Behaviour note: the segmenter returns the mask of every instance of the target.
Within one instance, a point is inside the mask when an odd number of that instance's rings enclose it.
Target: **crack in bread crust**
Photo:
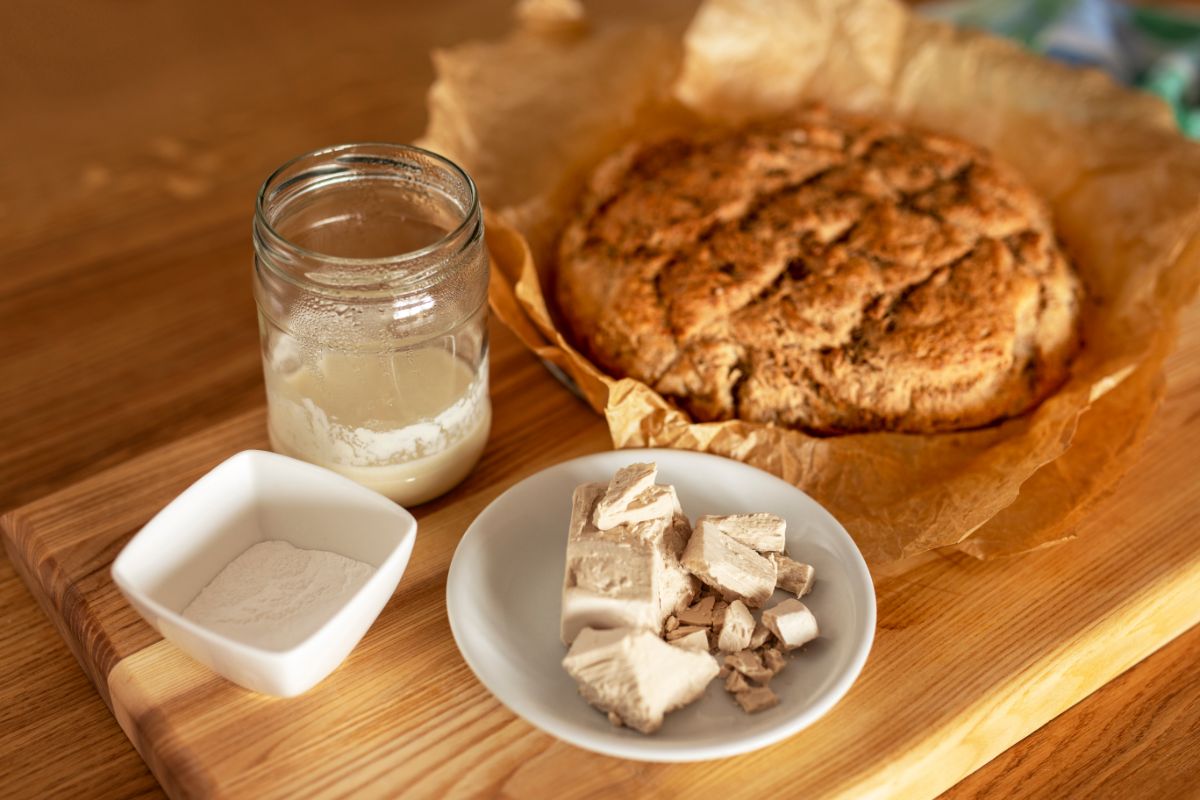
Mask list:
[[[716,129],[629,145],[596,168],[575,219],[564,233],[558,251],[558,303],[575,339],[594,360],[613,374],[641,379],[703,421],[738,418],[829,434],[880,430],[932,432],[974,428],[1025,412],[1062,384],[1079,342],[1080,282],[1055,240],[1048,209],[1015,172],[979,148],[944,136],[914,131],[894,123],[837,115],[816,108],[735,129]]]

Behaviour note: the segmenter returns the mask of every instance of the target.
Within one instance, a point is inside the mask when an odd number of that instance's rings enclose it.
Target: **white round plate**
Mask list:
[[[718,758],[752,751],[790,736],[822,716],[846,693],[865,663],[873,638],[876,616],[873,585],[864,560],[848,533],[825,509],[797,488],[763,471],[729,459],[687,451],[650,449],[605,452],[567,461],[524,479],[496,499],[476,518],[459,543],[447,577],[447,610],[452,632],[463,657],[479,679],[510,710],[546,732],[577,746],[614,756],[647,761],[691,761]],[[662,728],[650,737],[612,724],[583,700],[561,663],[567,649],[559,639],[560,605],[572,492],[579,483],[609,480],[618,468],[637,461],[657,461],[660,483],[674,484],[687,516],[768,511],[787,520],[787,551],[793,558],[815,566],[815,588],[804,600],[818,620],[822,636],[791,656],[788,666],[770,684],[782,699],[778,707],[746,716],[716,679],[701,700],[668,715]]]

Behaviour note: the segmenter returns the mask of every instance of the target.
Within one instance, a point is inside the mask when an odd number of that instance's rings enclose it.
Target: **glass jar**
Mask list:
[[[405,505],[419,504],[450,490],[470,472],[484,449],[492,420],[488,387],[487,297],[488,263],[484,247],[482,215],[474,184],[464,171],[445,158],[416,147],[382,144],[353,144],[329,148],[298,157],[276,170],[260,188],[254,217],[255,281],[267,399],[270,442],[274,450],[335,470]]]

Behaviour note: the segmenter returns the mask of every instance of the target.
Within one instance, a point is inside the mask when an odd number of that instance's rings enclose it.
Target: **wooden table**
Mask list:
[[[422,130],[430,48],[502,32],[508,23],[506,3],[411,4],[363,2],[343,11],[307,0],[280,9],[223,0],[187,5],[11,0],[0,9],[0,360],[0,509],[9,509],[260,404],[262,393],[250,280],[249,220],[254,190],[270,169],[292,155],[329,143],[362,140],[411,140]],[[958,784],[947,797],[1074,796],[1175,796],[1194,793],[1200,758],[1200,631],[1194,629]],[[0,787],[11,796],[161,796],[157,784],[7,562],[0,558]],[[495,329],[495,353],[525,359],[512,336]],[[1184,320],[1186,335],[1200,335],[1200,309],[1193,307]],[[605,13],[619,13],[637,3],[607,3]]]

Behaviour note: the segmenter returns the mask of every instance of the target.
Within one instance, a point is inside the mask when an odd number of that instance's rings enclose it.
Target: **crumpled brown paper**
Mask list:
[[[1149,96],[1122,89],[1098,73],[1074,70],[1044,61],[1004,41],[918,18],[892,0],[708,0],[689,22],[602,24],[538,19],[536,9],[502,42],[468,44],[438,54],[425,144],[462,163],[475,177],[488,206],[493,273],[492,308],[532,350],[570,375],[592,406],[605,415],[616,447],[666,446],[714,452],[764,468],[806,490],[842,521],[870,560],[878,565],[952,545],[981,558],[1036,549],[1067,537],[1083,512],[1122,475],[1162,395],[1161,366],[1173,340],[1175,315],[1200,284],[1200,149],[1176,135],[1168,109]],[[560,332],[550,306],[554,245],[589,168],[627,139],[715,119],[777,113],[814,99],[831,107],[897,118],[989,147],[1021,172],[1051,203],[1060,237],[1085,281],[1084,348],[1068,383],[1031,413],[982,430],[936,435],[878,433],[819,438],[795,431],[737,421],[697,424],[641,382],[609,378],[574,350]]]

